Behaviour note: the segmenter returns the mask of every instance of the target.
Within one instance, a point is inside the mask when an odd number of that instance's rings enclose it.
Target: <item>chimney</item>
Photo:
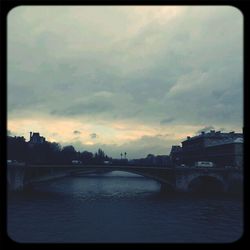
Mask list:
[[[30,140],[31,142],[32,133],[31,131],[30,134]]]
[[[190,138],[190,136],[187,136],[187,140],[191,139]]]

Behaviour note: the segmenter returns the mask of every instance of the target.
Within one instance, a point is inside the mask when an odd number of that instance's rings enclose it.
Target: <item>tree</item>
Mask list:
[[[104,151],[99,148],[97,152],[96,154],[95,152],[95,162],[98,163],[103,163],[103,162],[105,159],[105,155]]]
[[[8,136],[7,139],[7,155],[8,159],[13,160],[23,161],[27,161],[28,157],[28,147],[27,142],[26,142],[24,137],[14,137]]]
[[[86,151],[84,151],[80,153],[80,160],[85,163],[91,163],[93,160],[93,153]]]
[[[98,150],[98,155],[99,159],[104,159],[105,158],[105,154],[103,150],[99,149]]]
[[[155,162],[155,156],[152,154],[148,154],[145,160],[146,160],[146,164],[154,164]]]
[[[49,141],[48,145],[49,143],[49,159],[50,163],[55,163],[55,164],[59,162],[60,162],[60,161],[61,145],[58,143],[54,143],[56,142],[50,143]]]
[[[70,164],[72,161],[73,160],[77,158],[77,153],[75,149],[72,145],[67,146],[63,147],[62,152],[61,150],[62,163],[66,164]]]
[[[93,162],[98,163],[102,163],[106,160],[110,160],[110,158],[105,154],[103,150],[99,148],[93,157],[93,153],[86,151],[82,152],[76,151],[72,145],[68,145],[62,148],[59,143],[45,141],[42,143],[32,143],[26,142],[24,137],[17,137],[7,136],[7,150],[8,160],[12,160],[23,161],[27,163],[40,164],[70,164],[74,159],[89,163]]]

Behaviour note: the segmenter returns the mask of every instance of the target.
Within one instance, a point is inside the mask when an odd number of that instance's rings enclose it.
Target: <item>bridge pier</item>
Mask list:
[[[8,165],[7,168],[7,177],[8,189],[11,191],[22,191],[24,187],[24,180],[25,170],[26,166],[24,165]]]
[[[181,192],[187,192],[189,191],[188,187],[189,181],[188,176],[184,175],[180,175],[176,174],[175,185],[175,187],[176,191]]]
[[[176,189],[174,185],[171,185],[167,183],[161,183],[161,189],[160,189],[162,193],[173,193]]]

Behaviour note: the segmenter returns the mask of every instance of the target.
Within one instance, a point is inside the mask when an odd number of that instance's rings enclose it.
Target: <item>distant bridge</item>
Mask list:
[[[233,189],[237,186],[242,186],[243,182],[243,177],[242,170],[236,169],[209,168],[181,167],[173,168],[149,166],[130,166],[126,165],[122,166],[112,165],[13,165],[7,165],[7,174],[8,188],[11,190],[22,190],[26,186],[33,183],[72,175],[76,175],[104,171],[120,171],[134,173],[160,182],[163,188],[167,190],[171,189],[184,192],[188,192],[197,185],[201,184],[203,182],[212,183],[218,186],[221,190],[226,192]]]

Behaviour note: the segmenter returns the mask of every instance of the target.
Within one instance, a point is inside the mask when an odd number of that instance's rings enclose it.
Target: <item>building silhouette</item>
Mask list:
[[[41,135],[37,132],[30,132],[30,137],[29,144],[33,145],[36,144],[42,144],[46,141],[45,138],[46,137],[40,136]]]
[[[178,145],[173,145],[171,149],[169,157],[170,157],[170,161],[172,165],[177,165],[181,164],[183,160],[181,159],[183,158],[182,153],[182,147]]]
[[[243,133],[228,132],[230,133],[222,133],[219,131],[212,130],[207,133],[203,132],[196,136],[192,137],[188,136],[186,140],[182,142],[182,146],[172,146],[172,149],[170,155],[171,160],[174,165],[184,164],[189,165],[194,165],[195,162],[200,161],[210,161],[216,164],[217,167],[223,167],[228,166],[241,168],[243,165]]]

